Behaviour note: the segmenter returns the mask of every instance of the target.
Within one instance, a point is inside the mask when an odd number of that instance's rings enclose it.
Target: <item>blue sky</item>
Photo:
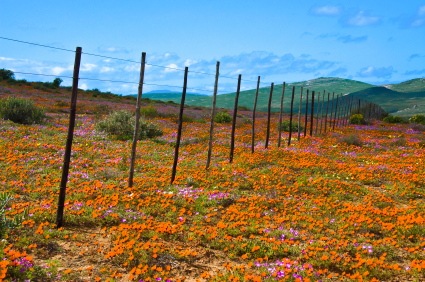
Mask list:
[[[84,52],[136,61],[140,61],[141,53],[147,52],[147,63],[180,68],[189,67],[188,87],[209,91],[213,90],[214,76],[190,73],[192,71],[215,73],[216,61],[220,61],[220,75],[237,78],[238,74],[242,74],[242,79],[255,81],[260,74],[263,88],[271,82],[278,84],[331,76],[356,80],[376,84],[389,84],[425,76],[425,0],[393,1],[371,0],[345,1],[336,2],[303,0],[293,1],[159,1],[28,1],[0,0],[0,36],[25,41],[73,50],[79,45]],[[74,53],[34,46],[0,39],[0,67],[15,71],[68,76],[72,76]],[[106,59],[82,54],[80,77],[138,82],[140,64]],[[184,72],[147,66],[144,83],[178,86],[174,88],[160,86],[144,85],[144,92],[161,89],[181,91]],[[97,89],[125,95],[137,93],[137,84],[103,82],[80,80],[79,87],[85,89]],[[235,92],[238,80],[220,77],[219,82],[219,93]],[[16,74],[17,79],[24,78],[31,81],[53,81],[53,77]],[[242,90],[255,88],[256,82],[242,81]],[[71,85],[71,79],[64,79],[63,85]]]

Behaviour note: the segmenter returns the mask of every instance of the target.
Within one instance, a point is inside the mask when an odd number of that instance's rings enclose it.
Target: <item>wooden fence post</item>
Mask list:
[[[318,92],[318,103],[316,115],[316,120],[315,135],[317,135],[318,131],[319,123],[319,119],[320,103],[320,92]]]
[[[309,91],[307,88],[306,104],[305,122],[304,131],[304,138],[306,137],[307,131],[307,127],[308,111],[308,103],[309,95]]]
[[[72,143],[73,139],[73,135],[75,124],[76,109],[78,88],[79,71],[80,67],[82,48],[77,46],[76,50],[74,66],[73,77],[73,82],[71,92],[71,105],[69,119],[68,133],[65,151],[64,156],[64,160],[62,168],[62,176],[60,186],[59,197],[58,202],[56,222],[56,228],[62,227],[63,223],[63,215],[65,202],[66,190],[66,186],[68,178],[69,169],[71,152]]]
[[[333,125],[333,130],[332,128],[333,132],[335,129],[336,117],[338,108],[338,104],[339,94],[337,94],[337,97],[335,105],[335,111]]]
[[[239,74],[238,81],[237,91],[236,93],[234,110],[233,115],[232,125],[231,138],[231,146],[230,151],[229,162],[232,163],[233,161],[234,148],[235,134],[235,130],[237,114],[238,100],[240,91],[241,79],[241,74]]]
[[[324,133],[326,134],[327,124],[327,119],[328,113],[329,103],[330,93],[328,93],[328,98],[326,110],[325,121]]]
[[[211,114],[210,132],[209,143],[208,152],[206,165],[206,169],[208,169],[210,164],[212,149],[212,141],[213,137],[214,121],[215,113],[216,101],[217,89],[218,85],[219,69],[220,62],[218,61],[217,60],[216,68],[216,72],[213,97],[213,102]]]
[[[302,97],[303,91],[303,87],[301,87],[300,100],[299,110],[298,117],[298,135],[297,139],[299,142],[300,138],[300,134],[301,120],[301,113],[302,107],[301,109],[302,103]]]
[[[270,126],[271,108],[272,95],[273,91],[274,83],[271,83],[271,88],[269,97],[268,108],[267,125],[267,131],[265,145],[265,149],[269,148],[268,147],[269,138],[270,130]]]
[[[358,114],[360,114],[360,103],[361,103],[360,99],[358,99]]]
[[[324,90],[322,98],[321,116],[320,119],[321,120],[320,127],[320,133],[318,134],[322,134],[323,119],[324,103],[325,94],[325,90]]]
[[[252,127],[252,136],[251,149],[252,153],[254,153],[254,149],[255,135],[255,117],[257,102],[259,90],[260,80],[260,76],[258,76],[257,86],[255,100],[253,110]]]
[[[179,117],[179,121],[177,137],[175,148],[174,160],[172,170],[171,184],[175,181],[176,170],[178,162],[179,148],[181,136],[182,126],[183,120],[183,116],[185,97],[186,93],[187,83],[188,67],[185,67],[184,79],[184,83],[181,101],[180,108]]]
[[[134,130],[132,146],[131,152],[131,156],[129,172],[128,181],[128,187],[132,187],[133,185],[134,168],[136,156],[136,149],[138,138],[139,127],[140,121],[140,112],[142,93],[143,89],[144,75],[145,68],[146,54],[144,51],[142,54],[142,58],[140,74],[139,81],[138,94],[136,106],[135,126]]]
[[[310,135],[311,137],[313,133],[313,129],[314,115],[314,97],[315,91],[312,91],[312,99],[311,112],[310,131]]]
[[[291,142],[292,128],[293,109],[293,103],[295,91],[295,86],[293,86],[292,93],[291,105],[290,118],[289,128],[289,132],[288,147],[289,147]]]
[[[333,91],[332,101],[332,105],[330,115],[330,122],[329,129],[330,127],[329,131],[331,131],[332,125],[332,117],[333,111],[334,97],[334,93]]]
[[[342,92],[340,98],[340,103],[338,113],[337,127],[340,127],[341,113],[343,106],[343,102],[344,96],[343,98]]]
[[[284,95],[286,84],[287,83],[283,82],[283,87],[281,99],[280,111],[279,122],[279,131],[278,144],[278,148],[280,147],[281,143],[281,131],[282,119],[283,105]]]

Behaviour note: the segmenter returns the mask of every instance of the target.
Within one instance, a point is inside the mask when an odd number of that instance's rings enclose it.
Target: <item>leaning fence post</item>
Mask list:
[[[314,97],[315,91],[312,91],[312,99],[311,112],[310,131],[310,136],[312,136],[313,132],[314,115]]]
[[[283,86],[283,87],[281,99],[280,111],[279,120],[279,131],[278,144],[278,148],[280,147],[281,143],[281,133],[282,117],[283,105],[284,95],[286,83],[284,81]]]
[[[136,108],[135,125],[132,146],[131,153],[131,157],[129,173],[128,182],[128,187],[132,187],[133,185],[134,168],[136,156],[136,148],[137,144],[139,127],[140,117],[140,111],[142,94],[144,78],[144,77],[146,54],[144,51],[142,54],[142,58],[140,74],[139,81],[138,94]]]
[[[309,91],[307,88],[306,104],[305,122],[304,133],[304,139],[306,136],[307,131],[307,127],[308,111],[308,101],[309,95]]]
[[[186,93],[187,83],[188,67],[185,67],[184,80],[183,90],[182,95],[180,107],[179,118],[179,122],[176,142],[175,149],[174,159],[172,171],[171,184],[174,182],[176,173],[177,164],[178,162],[179,148],[181,136],[182,127],[183,119],[183,114],[185,98]]]
[[[66,186],[68,178],[70,159],[74,128],[75,124],[76,108],[77,101],[78,85],[79,73],[81,57],[82,48],[77,46],[76,51],[74,66],[73,79],[71,101],[71,106],[69,118],[68,134],[64,156],[64,160],[62,170],[62,175],[59,194],[56,222],[56,228],[62,227],[63,223],[63,215],[65,202],[66,190]]]
[[[297,139],[299,142],[300,138],[300,134],[301,118],[302,101],[303,87],[301,87],[300,100],[299,110],[298,117],[298,135]]]
[[[252,153],[254,153],[254,149],[255,135],[255,117],[257,102],[258,95],[260,82],[260,76],[258,76],[257,86],[255,100],[253,110],[252,127],[252,138],[251,149]]]
[[[216,73],[214,89],[213,98],[213,102],[211,114],[210,132],[209,143],[208,152],[206,165],[206,169],[208,169],[209,168],[211,156],[212,148],[213,131],[214,127],[214,119],[215,113],[216,99],[218,83],[219,70],[219,66],[220,62],[217,61],[216,68]]]
[[[338,102],[339,94],[337,94],[337,97],[335,105],[335,111],[333,125],[333,129],[332,129],[334,132],[335,128],[336,118],[338,107]]]
[[[328,113],[329,103],[330,93],[328,93],[328,98],[326,110],[325,121],[324,133],[326,134],[327,124],[327,119]]]
[[[328,130],[331,130],[332,126],[332,117],[333,111],[334,97],[334,93],[333,91],[332,101],[332,105],[330,115],[330,123],[329,127],[330,129]]]
[[[271,88],[269,97],[268,108],[267,125],[267,131],[265,145],[265,149],[269,148],[268,147],[269,138],[270,132],[270,125],[271,107],[272,95],[273,91],[274,83],[271,83]]]
[[[292,128],[293,109],[293,103],[295,91],[295,86],[293,86],[292,93],[291,106],[290,115],[289,132],[288,147],[289,147],[291,142]]]
[[[239,94],[240,90],[241,78],[241,74],[239,74],[238,81],[237,91],[236,93],[234,110],[233,115],[232,125],[231,138],[231,146],[230,151],[229,162],[232,163],[233,161],[234,145],[235,133],[235,129],[237,114],[237,110]]]

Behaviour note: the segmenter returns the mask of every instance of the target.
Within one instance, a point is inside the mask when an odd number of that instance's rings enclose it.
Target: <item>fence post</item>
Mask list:
[[[255,135],[255,115],[257,103],[258,94],[259,90],[260,80],[260,76],[258,76],[257,86],[255,99],[253,111],[252,128],[252,138],[251,149],[252,153],[254,153],[254,149]]]
[[[325,94],[325,90],[324,90],[322,98],[322,103],[321,114],[320,121],[321,119],[320,129],[320,133],[318,134],[322,134],[323,119],[324,103]]]
[[[326,135],[327,123],[327,119],[328,113],[329,103],[330,93],[328,93],[328,98],[326,112],[325,119],[325,123],[324,132]]]
[[[360,99],[358,99],[358,114],[360,114],[360,103],[361,103]]]
[[[271,87],[270,92],[268,106],[267,126],[267,131],[265,145],[265,149],[269,148],[268,147],[269,138],[270,130],[270,125],[271,107],[272,95],[273,91],[274,83],[271,83]]]
[[[301,111],[302,101],[303,87],[301,87],[300,100],[299,110],[298,117],[298,135],[297,139],[299,142],[300,138],[300,133],[301,129],[300,131],[301,121]]]
[[[333,111],[334,97],[334,93],[333,91],[332,101],[332,105],[330,115],[330,122],[329,129],[330,127],[329,131],[331,130],[332,126],[332,117]]]
[[[341,92],[340,100],[340,104],[338,112],[338,116],[337,127],[340,127],[341,114],[343,106],[344,98]]]
[[[59,194],[56,222],[56,228],[62,227],[63,223],[63,215],[65,202],[66,190],[66,186],[68,178],[70,159],[74,128],[75,124],[76,108],[78,89],[78,85],[79,73],[81,58],[82,48],[77,46],[74,65],[73,78],[71,101],[71,106],[69,118],[68,134],[64,156],[64,160],[62,170],[62,175]]]
[[[307,127],[308,111],[308,103],[309,95],[309,91],[307,88],[306,104],[305,122],[304,133],[304,138],[306,137],[307,131]]]
[[[213,102],[211,114],[210,132],[209,143],[208,152],[206,165],[206,169],[208,169],[210,164],[212,148],[213,131],[214,127],[214,121],[216,102],[217,89],[218,85],[219,69],[220,62],[218,61],[217,60],[216,68],[216,72],[213,97]]]
[[[238,98],[239,98],[241,79],[241,74],[239,74],[238,81],[237,91],[236,93],[234,110],[233,115],[232,127],[231,136],[231,144],[229,162],[232,163],[233,161],[234,145],[235,133],[235,129],[237,114]]]
[[[280,107],[279,124],[279,138],[277,140],[277,147],[280,148],[280,141],[282,133],[282,120],[283,102],[283,98],[285,95],[285,90],[286,84],[287,83],[283,82],[282,97],[280,100]]]
[[[182,127],[183,119],[183,114],[185,98],[186,93],[187,83],[188,67],[185,67],[184,80],[183,90],[182,95],[180,107],[179,118],[179,122],[175,150],[173,166],[172,171],[171,184],[174,182],[176,173],[177,164],[178,162],[179,148],[181,136]]]
[[[289,128],[289,132],[288,147],[289,147],[291,142],[292,128],[293,109],[293,103],[295,91],[295,86],[293,86],[292,93],[291,105],[290,118]]]
[[[320,102],[320,92],[318,92],[318,105],[316,115],[316,121],[315,134],[316,136],[318,132],[319,118]]]
[[[335,129],[336,117],[338,109],[338,104],[339,94],[337,94],[337,97],[335,105],[335,111],[333,125],[333,130],[332,128],[333,132]]]
[[[140,111],[142,94],[144,78],[145,62],[146,58],[146,54],[144,51],[142,54],[142,58],[140,74],[139,81],[138,94],[136,106],[136,110],[135,125],[132,146],[131,153],[131,157],[129,173],[128,182],[128,187],[132,187],[133,185],[134,168],[136,155],[136,148],[137,144],[139,127],[140,117]]]
[[[352,95],[350,98],[349,114],[348,121],[347,119],[347,124],[350,124],[350,119],[352,115],[352,109],[354,97]]]
[[[342,122],[342,126],[346,126],[345,125],[347,113],[348,97],[349,96],[343,96],[345,97],[344,101],[343,116]]]
[[[310,136],[312,136],[313,132],[314,115],[314,97],[315,91],[312,91],[312,100],[311,113],[310,132]]]

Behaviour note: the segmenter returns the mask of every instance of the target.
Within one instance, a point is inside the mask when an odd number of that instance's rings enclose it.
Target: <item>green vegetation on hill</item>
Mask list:
[[[386,85],[388,88],[395,91],[407,93],[408,92],[418,92],[425,91],[425,78],[416,78],[418,79],[414,79],[403,82],[398,84],[394,84]]]

